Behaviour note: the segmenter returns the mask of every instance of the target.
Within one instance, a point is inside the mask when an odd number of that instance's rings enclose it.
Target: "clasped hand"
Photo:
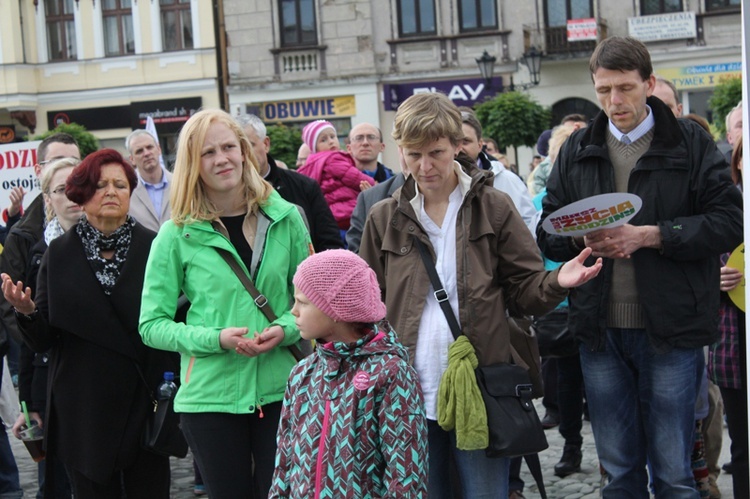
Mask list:
[[[220,333],[220,344],[222,348],[228,350],[233,349],[236,353],[250,357],[255,357],[269,351],[281,343],[284,337],[284,332],[282,326],[272,326],[263,330],[261,333],[255,332],[252,338],[245,337],[250,330],[246,327],[230,327],[223,329]]]
[[[630,258],[633,253],[642,248],[660,248],[662,243],[659,228],[655,226],[636,226],[627,224],[615,228],[598,230],[585,235],[584,240],[585,245],[593,250],[592,255],[596,257],[614,258]]]

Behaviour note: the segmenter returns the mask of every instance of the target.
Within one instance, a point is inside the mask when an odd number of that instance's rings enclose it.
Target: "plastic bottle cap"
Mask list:
[[[166,371],[165,373],[164,371],[164,379],[168,381],[173,381],[174,379],[174,373],[170,371]]]

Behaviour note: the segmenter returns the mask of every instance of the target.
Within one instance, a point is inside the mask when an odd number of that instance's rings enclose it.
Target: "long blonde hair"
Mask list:
[[[51,162],[45,167],[41,176],[40,183],[41,190],[44,195],[45,205],[45,214],[47,222],[51,221],[56,215],[49,201],[51,192],[50,191],[52,179],[55,174],[60,170],[66,168],[74,168],[80,164],[81,160],[71,157],[67,157],[51,161]]]
[[[233,132],[239,141],[243,158],[242,182],[245,187],[242,193],[249,212],[256,212],[259,206],[264,205],[273,188],[258,174],[258,164],[247,136],[229,113],[219,109],[204,109],[192,116],[183,127],[178,138],[178,144],[170,198],[172,218],[175,224],[180,225],[196,221],[209,221],[218,218],[222,213],[209,201],[200,178],[201,152],[209,127],[214,124],[223,124]]]

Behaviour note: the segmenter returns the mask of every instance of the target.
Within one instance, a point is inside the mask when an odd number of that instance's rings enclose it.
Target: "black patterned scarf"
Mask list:
[[[119,227],[111,234],[107,236],[90,224],[85,216],[81,218],[76,227],[76,231],[82,242],[86,257],[103,289],[106,295],[110,295],[124,265],[131,241],[132,230],[136,221],[128,215],[124,224]],[[101,256],[101,251],[115,250],[114,256],[109,261]]]

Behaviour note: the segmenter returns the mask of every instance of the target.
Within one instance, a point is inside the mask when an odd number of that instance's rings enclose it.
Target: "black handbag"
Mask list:
[[[477,381],[487,412],[489,436],[489,445],[485,451],[486,455],[491,458],[523,456],[537,484],[541,498],[546,499],[546,493],[539,458],[537,453],[548,448],[546,437],[532,401],[532,383],[527,370],[521,366],[509,363],[500,363],[489,366],[478,367],[475,371]],[[453,335],[456,339],[462,334],[457,320],[449,303],[448,297],[425,245],[417,236],[413,236],[436,296]]]
[[[152,398],[154,406],[154,412],[152,416],[147,419],[143,434],[143,447],[152,452],[159,455],[183,458],[187,455],[188,445],[179,427],[179,416],[174,412],[173,405],[173,399],[163,400],[159,401]]]
[[[508,363],[500,363],[475,369],[477,380],[486,408],[489,425],[489,435],[490,445],[486,450],[487,457],[513,457],[536,453],[548,448],[548,442],[532,401],[532,385],[526,370],[520,366]]]
[[[179,417],[174,411],[172,398],[165,400],[158,400],[153,396],[154,391],[149,385],[138,364],[136,363],[137,370],[146,388],[153,406],[153,413],[147,418],[142,437],[142,447],[153,453],[164,456],[172,456],[180,458],[186,457],[188,450],[188,445],[179,426]]]

